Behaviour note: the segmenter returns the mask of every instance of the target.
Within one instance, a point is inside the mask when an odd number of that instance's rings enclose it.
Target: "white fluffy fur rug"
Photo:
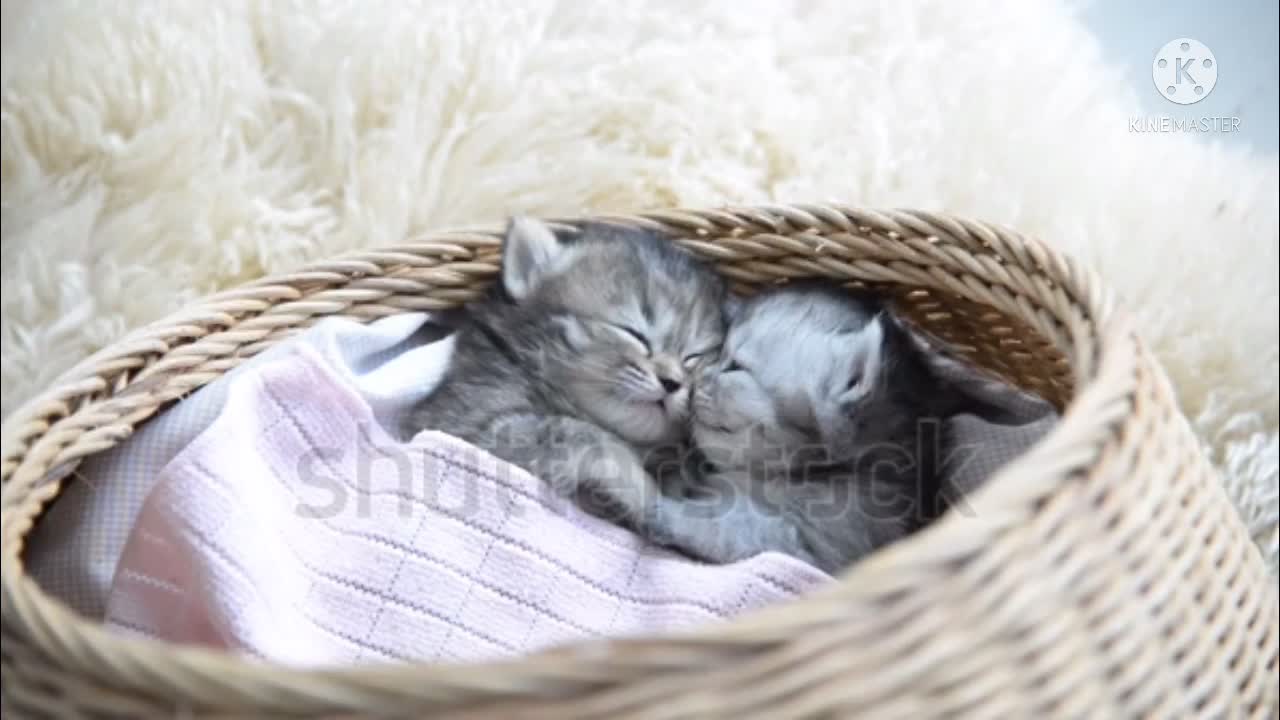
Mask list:
[[[443,226],[498,220],[510,212],[626,211],[656,206],[827,200],[948,210],[999,221],[1033,233],[1095,264],[1135,308],[1255,537],[1275,566],[1277,552],[1278,245],[1280,172],[1275,157],[1262,159],[1186,136],[1129,132],[1140,105],[1068,10],[1052,2],[919,0],[911,2],[692,1],[434,2],[4,1],[3,10],[3,412],[7,413],[83,355],[205,293],[345,249],[394,242]]]

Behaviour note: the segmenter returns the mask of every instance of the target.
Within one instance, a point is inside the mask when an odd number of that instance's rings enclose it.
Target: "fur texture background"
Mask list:
[[[510,212],[628,211],[665,205],[838,200],[874,206],[913,206],[964,213],[1018,226],[1096,265],[1136,311],[1236,502],[1274,566],[1277,554],[1278,245],[1280,172],[1275,156],[1264,158],[1180,134],[1129,132],[1139,104],[1069,9],[1053,2],[916,0],[911,2],[672,1],[454,2],[270,2],[5,0],[3,4],[3,411],[5,415],[81,357],[200,295],[341,250],[397,242],[442,226],[499,220]]]

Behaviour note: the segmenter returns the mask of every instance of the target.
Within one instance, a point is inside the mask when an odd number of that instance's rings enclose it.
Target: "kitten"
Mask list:
[[[874,297],[808,284],[766,293],[742,302],[734,313],[719,363],[707,367],[697,382],[693,403],[692,436],[706,462],[684,502],[658,497],[649,509],[657,540],[712,562],[731,562],[770,550],[788,553],[831,573],[916,529],[934,516],[939,479],[937,449],[940,420],[960,411],[974,412],[978,402],[938,378],[918,345]]]
[[[601,224],[587,226],[575,236],[557,236],[547,225],[531,219],[515,218],[506,230],[500,278],[487,296],[469,305],[457,334],[453,362],[440,387],[410,415],[410,432],[434,427],[480,447],[546,481],[560,493],[586,503],[596,514],[619,513],[615,520],[642,529],[644,503],[658,491],[644,461],[653,450],[681,442],[688,422],[691,377],[701,364],[715,359],[723,339],[725,286],[716,274],[694,257],[653,233]]]

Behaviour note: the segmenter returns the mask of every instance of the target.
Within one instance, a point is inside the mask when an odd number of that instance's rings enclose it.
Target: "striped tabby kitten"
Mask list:
[[[691,375],[717,356],[724,334],[724,286],[716,274],[687,253],[652,233],[600,224],[559,235],[537,220],[517,218],[510,223],[505,238],[501,276],[488,296],[471,304],[458,332],[453,362],[440,388],[411,413],[411,431],[432,428],[452,434],[532,473],[563,495],[576,498],[592,511],[644,532],[647,503],[658,491],[645,465],[647,456],[682,441],[689,416]]]
[[[921,348],[875,299],[817,285],[801,285],[758,295],[739,304],[729,328],[721,357],[698,378],[693,404],[692,437],[707,463],[690,482],[688,500],[657,498],[650,509],[652,537],[712,562],[732,562],[767,550],[789,554],[832,572],[917,529],[935,515],[939,484],[939,422],[958,412],[997,413],[938,377]]]

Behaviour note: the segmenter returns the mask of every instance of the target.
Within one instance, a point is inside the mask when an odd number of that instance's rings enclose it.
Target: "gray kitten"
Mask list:
[[[873,297],[815,285],[804,285],[766,293],[743,302],[734,313],[720,360],[700,374],[693,402],[692,437],[707,462],[695,478],[686,481],[687,500],[657,498],[650,508],[655,539],[712,562],[732,562],[769,550],[791,554],[831,573],[918,528],[937,514],[939,421],[959,411],[995,413],[939,378],[907,331]]]
[[[432,427],[470,442],[548,482],[559,493],[583,501],[595,513],[620,513],[614,519],[643,531],[645,502],[658,492],[644,460],[653,451],[682,441],[687,426],[691,379],[702,363],[714,361],[723,340],[725,288],[717,275],[686,252],[650,232],[601,224],[588,226],[574,236],[558,236],[544,223],[517,217],[507,227],[500,280],[486,297],[470,304],[458,330],[453,361],[440,387],[411,414],[410,432]]]

